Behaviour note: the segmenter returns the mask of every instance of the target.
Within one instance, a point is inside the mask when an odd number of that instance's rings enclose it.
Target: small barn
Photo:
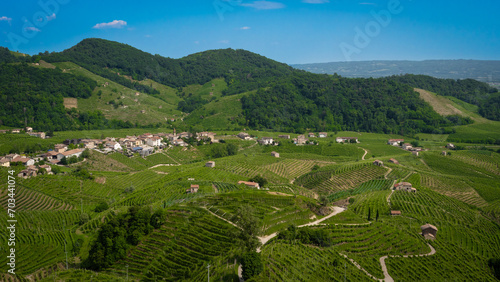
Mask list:
[[[422,236],[424,236],[424,238],[429,240],[433,240],[435,239],[437,234],[438,228],[433,225],[429,224],[426,224],[421,226]]]
[[[396,164],[400,164],[399,163],[396,159],[392,158],[388,160],[390,161],[389,162]]]
[[[273,151],[272,153],[271,151],[271,156],[276,157],[274,158],[279,158],[280,156],[278,152]]]
[[[384,165],[382,161],[378,160],[376,160],[372,163],[375,165],[379,166],[383,166]]]
[[[186,193],[197,193],[199,189],[199,185],[192,184],[191,186],[190,184],[190,188],[186,190]]]
[[[401,215],[401,211],[397,210],[391,210],[390,214],[392,215],[390,216],[394,216]]]
[[[210,167],[211,168],[215,167],[215,162],[213,161],[208,161],[205,165],[205,167]]]

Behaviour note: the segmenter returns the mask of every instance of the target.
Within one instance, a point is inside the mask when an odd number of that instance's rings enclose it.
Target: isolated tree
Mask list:
[[[262,263],[260,254],[254,251],[244,254],[241,259],[242,267],[242,276],[244,280],[247,280],[261,273],[263,269],[263,265]]]
[[[261,244],[257,237],[258,233],[259,220],[255,215],[255,210],[251,205],[246,204],[239,207],[236,212],[232,219],[241,229],[238,230],[236,235],[242,247],[247,251],[253,251]]]

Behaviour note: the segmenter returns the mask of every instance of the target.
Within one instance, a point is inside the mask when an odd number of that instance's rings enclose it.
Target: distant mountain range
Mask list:
[[[407,74],[419,74],[426,75],[438,78],[451,79],[462,79],[471,78],[480,81],[495,84],[500,84],[500,61],[464,60],[427,60],[423,61],[367,61],[345,62],[316,63],[310,64],[296,64],[291,66],[293,67],[315,73],[338,74],[342,76],[354,78],[383,77],[394,75]]]

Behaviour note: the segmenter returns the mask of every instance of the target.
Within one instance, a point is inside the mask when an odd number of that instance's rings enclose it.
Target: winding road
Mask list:
[[[388,257],[399,258],[418,257],[430,256],[435,254],[436,250],[428,243],[428,245],[431,250],[430,252],[426,254],[414,255],[402,255],[404,256],[394,255],[384,256],[380,258],[380,262],[384,275],[384,279],[380,280],[383,281],[388,282],[392,282],[395,280],[389,275],[385,261]]]

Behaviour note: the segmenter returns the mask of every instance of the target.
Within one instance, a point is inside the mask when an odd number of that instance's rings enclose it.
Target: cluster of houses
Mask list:
[[[33,128],[31,127],[26,127],[24,130],[24,132],[29,135],[43,139],[47,138],[46,137],[46,134],[43,132],[33,132]],[[9,133],[7,132],[18,134],[22,132],[23,130],[24,129],[12,129],[10,130],[0,130],[0,133]]]
[[[42,157],[35,158],[31,158],[19,155],[20,154],[9,154],[0,158],[0,166],[9,167],[14,163],[22,163],[27,168],[19,172],[17,176],[21,178],[27,178],[36,176],[44,170],[46,174],[52,174],[51,167],[48,165],[43,165],[35,166],[35,163],[43,159]]]
[[[413,145],[409,143],[404,143],[404,139],[389,139],[387,144],[394,146],[396,146],[408,151],[412,152],[413,155],[418,156],[419,156],[419,152],[423,151],[423,148],[419,147],[413,147]]]

